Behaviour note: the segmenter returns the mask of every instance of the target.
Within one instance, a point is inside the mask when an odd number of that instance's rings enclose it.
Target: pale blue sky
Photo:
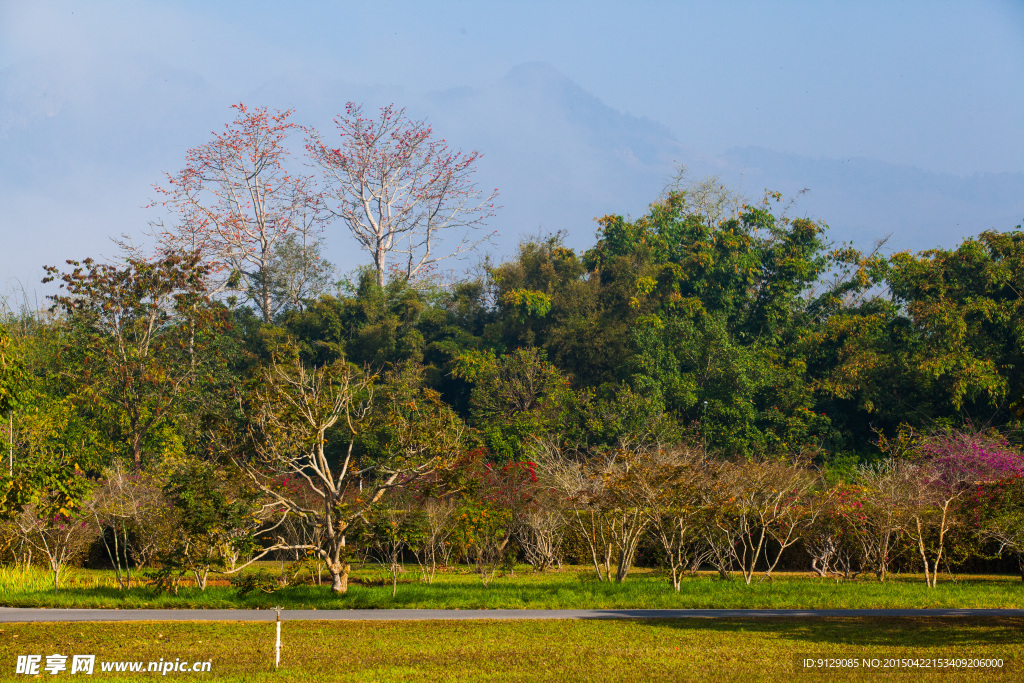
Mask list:
[[[747,143],[813,156],[862,156],[952,173],[1024,170],[1024,3],[1019,0],[836,2],[454,2],[46,2],[5,0],[0,18],[0,68],[44,52],[113,50],[147,53],[167,63],[195,70],[218,87],[242,94],[282,71],[307,70],[357,83],[398,85],[419,90],[485,84],[525,61],[546,61],[612,107],[665,123],[681,142],[712,152]]]

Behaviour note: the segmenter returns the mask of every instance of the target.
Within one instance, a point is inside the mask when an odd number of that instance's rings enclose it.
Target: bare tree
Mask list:
[[[432,583],[439,565],[448,566],[454,547],[451,541],[454,530],[452,521],[458,506],[454,498],[449,496],[439,498],[431,497],[426,499],[422,506],[426,524],[424,537],[413,551],[420,567],[421,579],[427,583]]]
[[[514,519],[514,535],[528,563],[538,572],[543,572],[560,561],[562,543],[569,520],[559,495],[549,490],[545,490],[534,496],[528,503],[517,510]]]
[[[24,507],[14,519],[15,528],[23,543],[46,558],[53,576],[54,594],[58,591],[60,576],[65,567],[83,554],[96,535],[96,529],[90,524],[86,515],[71,511],[53,514],[34,503]]]
[[[700,526],[705,518],[701,505],[701,487],[705,485],[706,472],[704,454],[696,449],[677,447],[668,449],[654,448],[643,454],[632,463],[634,494],[640,500],[663,550],[673,586],[678,591],[681,587],[681,579],[685,571],[694,572],[712,555],[700,532]]]
[[[151,474],[125,471],[119,460],[103,472],[103,480],[86,504],[87,514],[93,518],[115,572],[115,578],[122,589],[131,588],[131,564],[143,570],[157,553],[161,540],[168,536],[167,526],[174,524],[173,515],[169,511],[160,486]]]
[[[586,542],[591,555],[598,581],[610,581],[613,545],[609,520],[602,507],[603,481],[591,473],[585,465],[586,459],[577,453],[576,458],[560,449],[557,437],[538,437],[533,445],[534,457],[543,476],[563,496],[571,509],[568,513],[570,520]]]
[[[644,510],[644,503],[635,493],[629,473],[630,463],[634,453],[624,449],[614,449],[599,455],[591,454],[565,453],[553,443],[538,440],[539,465],[572,507],[571,519],[586,541],[591,552],[595,570],[600,581],[611,581],[612,561],[616,560],[615,579],[618,583],[624,581],[630,570],[638,548],[650,521]]]
[[[689,177],[685,165],[680,164],[662,191],[662,201],[682,201],[690,213],[699,215],[707,227],[712,229],[725,219],[738,217],[744,205],[751,202],[739,192],[733,190],[721,182],[720,176],[706,176],[698,180]]]
[[[876,463],[860,465],[856,470],[857,479],[862,488],[864,511],[853,519],[854,531],[861,546],[866,565],[874,572],[879,581],[885,580],[892,557],[906,526],[907,503],[909,498],[908,485],[911,480],[910,470],[914,467],[904,460],[890,458]]]
[[[451,151],[444,140],[432,140],[432,130],[425,122],[409,120],[404,110],[390,105],[382,109],[378,120],[364,117],[360,106],[349,102],[344,115],[337,116],[335,122],[341,139],[339,148],[330,147],[315,131],[310,131],[306,147],[314,162],[323,169],[328,194],[334,202],[329,212],[345,223],[357,241],[372,257],[379,286],[384,284],[390,254],[401,255],[405,263],[400,267],[407,278],[412,278],[436,262],[463,253],[483,241],[469,239],[469,231],[477,228],[494,213],[497,190],[487,193],[478,190],[470,180],[480,153]],[[463,231],[457,245],[439,243],[443,233]]]
[[[1006,505],[1003,510],[983,526],[981,533],[983,539],[997,543],[999,554],[1009,553],[1016,554],[1022,582],[1024,582],[1024,512],[1017,507]]]
[[[763,554],[766,567],[764,577],[769,579],[783,552],[798,540],[798,530],[803,521],[803,505],[805,496],[812,486],[813,478],[799,464],[770,461],[737,460],[723,464],[716,474],[714,484],[710,487],[715,495],[709,500],[713,523],[742,572],[746,583],[750,585],[757,570],[757,565]],[[778,550],[774,558],[769,557],[766,545],[770,538],[776,542]]]

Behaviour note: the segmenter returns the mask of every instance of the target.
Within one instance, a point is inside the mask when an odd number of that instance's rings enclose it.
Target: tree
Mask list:
[[[94,490],[85,509],[95,522],[115,573],[119,588],[131,589],[131,565],[142,570],[158,551],[161,540],[168,536],[170,528],[177,523],[168,507],[159,480],[150,473],[126,472],[119,461],[104,470],[102,480]]]
[[[367,511],[364,524],[360,529],[363,542],[386,570],[392,581],[392,597],[396,596],[398,576],[403,570],[401,562],[405,549],[414,550],[421,546],[429,532],[425,515],[422,510],[416,509],[409,490],[399,489],[392,494],[388,505],[378,506]]]
[[[1024,476],[1016,476],[979,486],[976,493],[968,502],[969,508],[975,513],[982,539],[996,543],[998,553],[1002,555],[1008,553],[1016,556],[1022,582],[1024,582]]]
[[[514,534],[527,562],[538,572],[543,572],[554,565],[561,566],[562,544],[569,522],[565,502],[557,492],[546,486],[535,485],[529,497],[514,513]]]
[[[180,578],[189,572],[194,577],[197,587],[206,591],[208,574],[212,571],[234,574],[283,546],[283,541],[259,548],[258,536],[269,537],[281,524],[280,505],[275,501],[264,502],[256,489],[247,485],[248,480],[230,476],[231,471],[206,462],[193,461],[184,463],[171,473],[163,489],[163,493],[175,518],[176,525],[159,558],[161,567],[157,574],[157,584],[176,591]],[[240,556],[248,557],[242,564],[237,564]]]
[[[610,449],[601,453],[579,453],[560,448],[558,436],[545,435],[537,440],[537,458],[543,475],[567,500],[572,509],[570,516],[590,551],[598,581],[612,581],[612,561],[616,558],[615,581],[623,582],[631,568],[637,550],[650,521],[645,511],[646,502],[637,495],[630,474],[631,461],[635,455],[632,451],[624,449]]]
[[[674,589],[680,591],[683,571],[695,572],[710,555],[707,545],[702,541],[699,526],[707,517],[702,507],[701,488],[707,485],[705,454],[695,448],[678,447],[674,448],[653,448],[639,455],[632,461],[629,473],[631,481],[632,495],[639,500],[661,545]]]
[[[513,462],[523,459],[530,444],[534,438],[553,429],[569,429],[565,408],[573,401],[568,382],[546,358],[544,352],[534,348],[524,348],[499,356],[491,352],[466,352],[455,359],[453,375],[473,383],[470,401],[470,409],[473,422],[483,434],[485,441],[497,460],[504,462]]]
[[[206,266],[200,265],[198,255],[167,254],[152,262],[129,257],[123,266],[98,263],[90,259],[68,262],[74,270],[60,275],[56,267],[47,267],[47,282],[59,276],[64,293],[52,296],[53,308],[64,310],[71,330],[62,350],[62,370],[73,383],[77,402],[97,413],[127,450],[137,471],[141,470],[147,439],[174,417],[185,413],[191,400],[201,397],[202,380],[215,376],[220,360],[217,350],[218,335],[225,325],[221,311],[211,306],[205,284]]]
[[[799,540],[799,533],[808,518],[807,498],[814,484],[814,476],[798,463],[768,460],[736,460],[720,464],[710,487],[713,494],[708,506],[712,522],[723,538],[728,539],[733,558],[740,568],[746,583],[750,585],[762,555],[766,568],[764,578],[770,578],[784,551]],[[768,540],[774,541],[775,557],[770,557]]]
[[[470,180],[480,153],[451,151],[444,140],[432,140],[432,130],[424,121],[411,121],[403,110],[390,105],[382,108],[378,120],[363,117],[361,106],[348,102],[345,114],[336,117],[335,122],[341,138],[341,147],[334,148],[326,144],[315,131],[311,132],[306,146],[314,162],[322,169],[327,191],[335,203],[328,208],[331,214],[345,223],[361,247],[371,254],[379,285],[384,285],[390,254],[402,255],[407,263],[400,267],[406,278],[412,278],[439,261],[463,252],[481,242],[469,240],[468,231],[477,228],[495,212],[496,189],[487,195],[477,189]],[[444,234],[462,229],[466,230],[455,247],[439,243]]]
[[[303,310],[307,301],[324,294],[333,283],[332,278],[334,267],[321,253],[320,243],[305,233],[299,234],[292,233],[286,236],[275,245],[273,251],[273,258],[269,274],[272,279],[272,298],[279,310]]]
[[[957,504],[960,499],[981,484],[1024,475],[1024,457],[1000,435],[960,431],[950,431],[921,438],[914,444],[921,460],[913,466],[908,509],[908,531],[916,541],[923,564],[927,586],[937,586],[939,564],[945,557],[947,538],[951,531],[965,522]]]
[[[343,359],[321,367],[307,367],[295,353],[288,359],[276,361],[266,370],[251,399],[253,456],[238,454],[235,461],[272,500],[310,526],[322,528],[314,543],[280,546],[310,550],[325,562],[332,577],[332,591],[346,593],[350,569],[348,537],[353,526],[366,520],[366,516],[376,505],[387,503],[391,490],[406,486],[446,465],[462,448],[463,429],[460,421],[440,400],[439,395],[423,387],[417,367],[398,368],[384,377],[383,382],[352,367]],[[363,448],[356,451],[358,433]]]
[[[907,318],[917,332],[915,345],[905,351],[913,354],[914,367],[921,376],[920,382],[942,402],[935,407],[948,416],[963,418],[973,415],[988,422],[994,417],[1002,422],[1011,418],[1010,403],[1020,394],[1024,378],[1019,369],[1024,332],[1020,322],[1024,315],[1024,233],[1018,230],[1004,233],[987,231],[965,241],[954,250],[932,249],[913,255],[903,251],[892,256],[888,280],[894,302],[905,309]]]
[[[863,464],[857,467],[856,477],[859,488],[852,492],[858,504],[848,519],[861,546],[864,560],[868,569],[874,572],[879,582],[884,582],[895,552],[898,548],[906,526],[906,515],[911,485],[913,481],[913,465],[904,459],[889,457],[881,461]]]
[[[856,531],[863,523],[864,507],[858,487],[847,485],[837,485],[821,493],[818,500],[820,511],[811,522],[804,536],[804,548],[811,557],[811,567],[822,579],[833,573],[846,579],[853,579],[863,571],[864,557],[861,546],[858,542]]]
[[[614,373],[650,401],[663,403],[666,410],[687,422],[700,421],[704,443],[729,455],[785,454],[813,444],[829,422],[814,412],[814,393],[807,379],[804,339],[814,328],[815,287],[830,266],[821,236],[825,227],[813,221],[775,216],[769,210],[769,202],[780,197],[771,193],[761,207],[746,206],[737,217],[727,217],[716,210],[691,206],[686,192],[671,192],[646,215],[631,222],[617,215],[600,219],[599,242],[583,257],[588,269],[605,287],[618,289],[620,317],[632,322],[622,334],[630,341]]]
[[[454,496],[449,495],[441,497],[428,497],[422,501],[422,512],[425,526],[423,538],[412,549],[420,568],[421,581],[432,583],[434,579],[438,565],[447,566],[455,547],[451,541],[455,530],[452,521],[458,511],[458,502]]]
[[[289,120],[292,110],[270,112],[264,107],[250,108],[240,103],[231,107],[237,111],[236,119],[208,142],[187,152],[185,166],[175,175],[167,174],[167,185],[154,188],[163,197],[162,204],[178,213],[180,223],[170,228],[162,226],[157,235],[161,248],[188,253],[201,253],[213,272],[229,271],[228,284],[237,284],[257,308],[265,322],[270,322],[289,299],[276,296],[275,285],[281,275],[276,267],[281,255],[278,247],[290,235],[300,235],[304,245],[314,242],[319,233],[322,207],[309,179],[289,172],[286,165],[289,154],[286,144],[288,134],[297,127]]]
[[[64,568],[82,554],[95,536],[95,529],[89,524],[88,515],[83,512],[83,503],[90,493],[91,485],[84,473],[66,452],[44,453],[41,460],[19,470],[17,480],[5,482],[3,504],[0,508],[0,517],[9,517],[23,545],[33,549],[46,558],[53,576],[54,593],[58,591],[60,575]]]
[[[485,586],[489,584],[498,569],[503,566],[514,572],[514,557],[512,541],[517,537],[521,516],[532,501],[537,479],[534,462],[514,462],[500,465],[485,459],[486,449],[475,449],[460,463],[458,477],[461,481],[462,501],[455,517],[455,536],[468,560],[475,567]]]
[[[2,430],[6,434],[8,441],[13,442],[13,434],[6,433],[13,428],[13,410],[22,403],[27,393],[28,375],[25,369],[24,363],[15,349],[11,338],[4,327],[0,324],[0,416],[11,416],[9,420]]]

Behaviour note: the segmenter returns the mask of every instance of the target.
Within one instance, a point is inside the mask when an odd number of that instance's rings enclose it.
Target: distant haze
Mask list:
[[[295,9],[274,4],[108,3],[0,3],[0,291],[19,285],[35,296],[42,265],[117,252],[107,237],[141,233],[161,212],[142,208],[153,196],[151,186],[182,166],[185,153],[233,118],[232,103],[296,109],[294,119],[333,136],[332,118],[352,99],[370,111],[392,101],[428,123],[455,148],[481,150],[477,184],[501,190],[492,254],[509,256],[522,237],[564,229],[570,246],[583,249],[594,241],[595,217],[608,213],[642,215],[682,162],[694,179],[710,173],[756,200],[767,188],[791,197],[808,188],[789,211],[828,222],[832,239],[864,246],[889,233],[897,250],[948,246],[985,229],[1011,230],[1024,216],[1024,10],[1019,2],[851,4],[857,11],[817,3],[735,4],[619,3],[447,3],[430,12],[411,2],[366,7],[311,3]],[[344,271],[366,261],[338,225],[328,230],[328,256]]]

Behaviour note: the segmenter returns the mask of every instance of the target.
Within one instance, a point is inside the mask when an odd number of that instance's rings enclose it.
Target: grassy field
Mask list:
[[[0,680],[26,678],[14,675],[17,655],[80,654],[98,655],[93,680],[111,680],[119,676],[100,672],[102,661],[143,661],[174,660],[211,662],[210,674],[167,673],[167,679],[217,681],[318,681],[491,680],[495,681],[562,680],[702,680],[779,681],[798,674],[796,681],[881,680],[894,674],[882,668],[888,658],[1003,658],[1003,669],[992,670],[903,668],[895,679],[959,681],[1020,680],[1024,673],[1024,619],[906,619],[658,620],[652,621],[284,622],[281,670],[273,672],[274,624],[254,622],[61,624],[0,624]],[[880,660],[877,670],[860,667],[805,672],[798,661],[817,658]],[[120,678],[139,678],[139,674],[124,674]]]
[[[28,607],[177,607],[214,608],[283,606],[289,608],[492,608],[794,608],[1024,608],[1024,584],[1015,576],[969,576],[941,581],[936,589],[928,589],[919,575],[897,575],[882,583],[862,577],[854,581],[838,581],[805,574],[779,574],[774,580],[748,586],[739,578],[724,582],[709,573],[685,579],[680,592],[675,592],[662,574],[650,570],[636,569],[623,584],[597,582],[588,568],[579,567],[540,574],[521,567],[513,576],[498,577],[486,588],[475,574],[465,571],[440,573],[431,585],[408,579],[399,583],[395,597],[376,569],[356,571],[348,595],[333,597],[327,585],[295,585],[270,594],[256,593],[240,598],[229,585],[211,585],[204,593],[193,587],[181,588],[177,596],[142,586],[123,592],[116,588],[110,571],[69,569],[58,594],[54,595],[49,575],[41,571],[26,572],[0,567],[0,605]]]

